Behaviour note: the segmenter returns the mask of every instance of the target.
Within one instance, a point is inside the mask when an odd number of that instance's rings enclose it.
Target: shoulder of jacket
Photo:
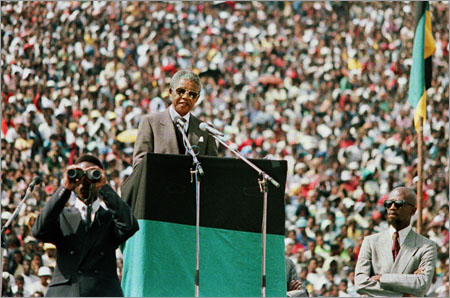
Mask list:
[[[386,232],[387,231],[381,231],[383,232],[378,232],[374,234],[369,235],[364,237],[364,240],[371,241],[377,240],[378,238],[382,236],[382,234]]]
[[[152,113],[143,115],[142,118],[143,119],[149,119],[147,120],[156,119],[162,118],[161,117],[164,112],[155,112],[157,113]]]
[[[419,234],[413,230],[413,231],[415,234],[418,240],[423,244],[428,244],[434,246],[438,247],[437,246],[437,244],[432,240],[424,236]]]

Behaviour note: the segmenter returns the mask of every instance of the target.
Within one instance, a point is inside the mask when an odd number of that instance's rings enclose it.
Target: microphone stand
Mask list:
[[[177,127],[180,131],[182,135],[183,139],[183,143],[187,153],[192,156],[194,165],[197,170],[198,167],[198,173],[203,176],[204,174],[204,172],[199,161],[197,157],[198,154],[195,153],[192,146],[191,145],[188,138],[185,133],[182,125],[177,121],[178,122],[175,122]]]
[[[12,222],[18,215],[24,203],[28,198],[31,194],[33,190],[35,185],[40,183],[41,182],[32,181],[28,187],[26,192],[23,198],[13,213],[3,227],[2,226],[1,233],[1,254],[3,258],[3,248],[7,249],[6,237],[4,233],[8,227],[9,227]],[[0,293],[2,293],[3,289],[3,287],[2,289],[3,283],[0,286]]]
[[[263,194],[263,205],[262,228],[262,268],[261,289],[261,293],[262,297],[266,297],[266,246],[267,224],[267,207],[268,189],[268,185],[267,181],[270,181],[275,187],[279,188],[280,184],[270,176],[250,161],[238,151],[232,148],[226,143],[224,138],[216,135],[209,132],[216,140],[228,149],[252,168],[259,173],[259,177],[258,182],[260,190]]]
[[[193,177],[195,177],[196,187],[196,264],[194,284],[195,290],[195,297],[199,297],[199,264],[200,242],[199,230],[200,228],[200,180],[198,174],[202,176],[204,175],[204,172],[199,161],[198,162],[197,155],[199,155],[195,153],[183,128],[177,121],[176,124],[182,135],[183,139],[183,143],[185,147],[187,153],[191,155],[193,159],[194,169],[191,168],[190,172],[191,176],[191,184],[193,181]]]
[[[15,210],[11,216],[5,224],[5,226],[1,228],[1,233],[5,233],[3,232],[8,228],[11,223],[17,216],[24,203],[28,198],[32,192],[34,188],[35,184],[33,183],[28,186],[26,193],[24,197]]]

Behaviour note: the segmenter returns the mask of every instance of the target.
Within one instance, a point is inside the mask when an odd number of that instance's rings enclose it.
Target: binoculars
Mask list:
[[[93,169],[89,170],[86,172],[81,169],[69,169],[67,172],[68,177],[70,180],[74,180],[81,179],[85,174],[87,178],[88,179],[92,181],[98,181],[101,179],[102,175],[101,171],[96,169]]]

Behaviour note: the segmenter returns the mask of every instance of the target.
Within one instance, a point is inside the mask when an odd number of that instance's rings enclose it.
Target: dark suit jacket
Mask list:
[[[86,231],[85,225],[81,219],[81,213],[74,207],[64,207],[72,192],[64,187],[59,188],[43,208],[32,229],[33,234],[37,239],[55,244],[57,251],[57,263],[46,296],[123,296],[117,273],[117,265],[115,250],[139,229],[137,221],[128,205],[123,201],[109,185],[105,185],[99,191],[99,195],[105,203],[109,210],[100,207],[90,228]]]
[[[134,146],[133,161],[133,169],[140,162],[147,153],[179,154],[179,150],[177,142],[175,129],[168,108],[164,111],[143,116],[141,119],[139,124],[137,138]],[[217,145],[213,137],[212,137],[205,131],[200,130],[199,126],[201,122],[198,118],[191,114],[189,122],[188,138],[192,146],[197,145],[200,150],[199,155],[204,155],[217,156],[218,152]]]

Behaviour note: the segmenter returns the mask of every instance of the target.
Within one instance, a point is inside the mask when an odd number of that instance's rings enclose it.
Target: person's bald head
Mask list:
[[[405,187],[397,187],[399,188],[395,188],[389,195],[389,198],[394,197],[402,197],[404,200],[413,205],[416,206],[417,201],[416,200],[416,194],[411,188]]]

